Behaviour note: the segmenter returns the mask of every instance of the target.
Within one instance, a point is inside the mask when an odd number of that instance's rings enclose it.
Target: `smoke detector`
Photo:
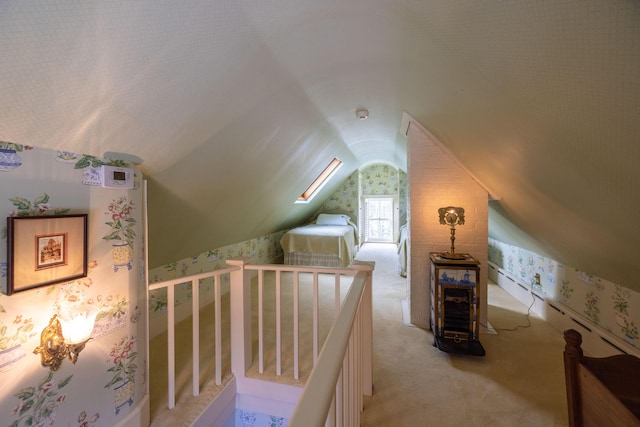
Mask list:
[[[359,120],[364,120],[368,118],[369,114],[368,110],[364,109],[360,109],[356,111],[356,115]]]

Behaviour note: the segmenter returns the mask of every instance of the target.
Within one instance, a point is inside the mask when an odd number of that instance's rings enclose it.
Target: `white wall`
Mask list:
[[[476,181],[442,148],[435,138],[417,123],[411,122],[408,129],[409,223],[410,269],[408,273],[410,298],[411,323],[421,327],[428,327],[430,307],[429,296],[429,253],[448,251],[450,247],[450,228],[439,224],[438,208],[449,206],[458,206],[465,208],[465,224],[456,228],[455,251],[469,253],[481,263],[479,294],[480,323],[487,325],[488,225],[488,192]]]

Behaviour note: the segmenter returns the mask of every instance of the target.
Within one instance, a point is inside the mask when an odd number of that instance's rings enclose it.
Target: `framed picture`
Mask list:
[[[87,276],[87,214],[75,215],[24,217],[7,217],[7,240],[8,244],[7,259],[7,295],[35,288],[73,280]]]

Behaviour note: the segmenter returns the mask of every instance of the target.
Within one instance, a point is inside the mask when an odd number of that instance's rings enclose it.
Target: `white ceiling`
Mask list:
[[[406,139],[398,132],[403,111],[408,112],[448,147],[474,175],[503,199],[492,203],[492,235],[508,242],[518,236],[539,253],[635,289],[640,289],[640,226],[634,218],[640,207],[640,5],[634,0],[513,0],[509,1],[409,0],[370,0],[34,1],[0,1],[0,140],[97,155],[116,151],[140,157],[150,181],[151,264],[156,265],[284,228],[305,218],[314,207],[293,206],[293,201],[334,155],[346,162],[338,179],[367,163],[382,162],[406,168]],[[354,112],[363,106],[371,112],[368,121],[358,121]]]

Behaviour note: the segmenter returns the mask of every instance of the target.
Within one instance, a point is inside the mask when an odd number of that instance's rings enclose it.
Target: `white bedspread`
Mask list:
[[[355,255],[356,239],[356,231],[354,227],[350,225],[319,225],[313,224],[293,229],[284,234],[280,242],[286,257],[289,253],[298,253],[315,254],[334,255],[339,259],[341,268],[349,265]]]
[[[398,273],[403,277],[407,277],[407,243],[408,235],[407,224],[401,226],[400,231],[398,246]]]

